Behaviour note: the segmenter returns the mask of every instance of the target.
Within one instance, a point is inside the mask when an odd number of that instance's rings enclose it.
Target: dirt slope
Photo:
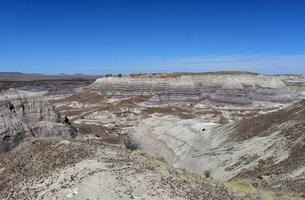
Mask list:
[[[152,158],[136,151],[132,153],[123,146],[117,145],[102,145],[97,141],[92,140],[88,141],[50,139],[42,138],[35,138],[24,142],[7,154],[0,156],[0,199],[38,199],[98,199],[109,200],[120,199],[176,199],[210,200],[243,199],[251,199],[245,197],[241,198],[234,195],[219,184],[214,183],[197,175],[181,170],[177,170],[170,167],[163,162]]]

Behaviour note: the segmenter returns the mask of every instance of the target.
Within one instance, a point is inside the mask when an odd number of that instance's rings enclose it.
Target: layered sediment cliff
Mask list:
[[[11,89],[0,92],[0,153],[5,152],[13,148],[21,142],[24,138],[32,136],[65,136],[70,137],[75,135],[75,133],[71,127],[70,128],[68,124],[64,124],[65,119],[56,112],[53,107],[48,100],[34,93],[33,93]]]
[[[299,95],[305,95],[301,93],[299,94],[286,85],[278,76],[268,76],[250,73],[202,73],[200,74],[160,74],[152,75],[148,74],[124,77],[108,77],[97,79],[91,86],[93,89],[97,89],[101,91],[106,91],[108,95],[117,98],[123,98],[138,95],[151,95],[149,102],[153,104],[188,103],[195,103],[204,99],[208,99],[216,102],[233,104],[248,105],[252,104],[255,101],[270,101],[283,103],[299,99]]]

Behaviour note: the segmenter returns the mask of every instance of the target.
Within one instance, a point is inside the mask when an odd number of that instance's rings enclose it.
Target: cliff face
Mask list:
[[[2,91],[0,94],[0,153],[5,152],[13,148],[21,142],[24,138],[32,136],[66,136],[70,137],[75,135],[74,131],[68,126],[62,123],[64,121],[60,115],[55,111],[53,107],[48,100],[36,94],[31,93],[27,92],[23,92],[11,89],[11,90]]]
[[[305,75],[282,75],[277,77],[280,78],[290,90],[296,92],[296,93],[300,93],[304,95],[305,93]]]
[[[151,95],[150,103],[155,104],[160,104],[179,103],[184,102],[189,103],[198,102],[204,99],[208,99],[213,101],[232,104],[249,105],[256,101],[269,101],[285,103],[286,102],[298,99],[299,95],[290,89],[279,77],[245,73],[227,74],[216,73],[212,74],[180,74],[175,76],[170,74],[158,75],[146,75],[123,77],[109,77],[97,79],[91,86],[93,89],[97,89],[102,91],[106,91],[108,95],[118,98],[122,98],[137,95]]]

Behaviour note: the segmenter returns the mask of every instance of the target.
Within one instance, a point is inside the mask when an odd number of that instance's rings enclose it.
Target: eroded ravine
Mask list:
[[[264,195],[260,192],[271,188],[274,199],[282,199],[280,192],[299,196],[303,194],[304,180],[303,156],[304,142],[304,102],[298,102],[304,95],[302,77],[273,77],[254,74],[219,74],[179,74],[135,75],[128,77],[104,77],[87,87],[76,87],[72,96],[70,92],[52,95],[44,92],[31,92],[18,89],[3,90],[1,94],[1,146],[3,153],[0,159],[0,175],[5,183],[1,189],[2,198],[18,199],[22,198],[55,199],[82,199],[86,197],[96,199],[102,196],[106,199],[130,199],[134,198],[157,199],[257,199]],[[233,181],[241,178],[246,179],[258,189],[242,197],[232,193],[219,181]],[[28,172],[32,165],[34,173],[40,173],[44,177],[35,177]],[[207,174],[215,181],[201,177]],[[131,149],[140,148],[132,153],[125,145]],[[27,156],[22,156],[22,152],[27,152]],[[11,182],[11,175],[16,180]],[[189,173],[184,170],[197,172]],[[9,187],[13,188],[11,193]]]

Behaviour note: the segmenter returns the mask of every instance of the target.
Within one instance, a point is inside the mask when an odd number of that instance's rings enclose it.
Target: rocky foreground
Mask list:
[[[200,176],[181,170],[177,170],[160,161],[141,153],[137,152],[130,153],[124,146],[110,145],[102,145],[97,141],[88,141],[48,139],[37,139],[26,140],[16,148],[4,156],[0,156],[0,167],[1,171],[0,176],[0,197],[3,199],[76,199],[80,200],[87,199],[101,199],[105,200],[120,199],[213,199],[249,199],[239,197],[226,189],[222,186]]]

